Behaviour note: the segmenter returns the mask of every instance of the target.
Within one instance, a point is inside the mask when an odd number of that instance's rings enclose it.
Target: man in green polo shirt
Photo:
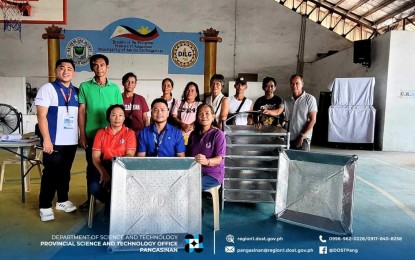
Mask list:
[[[90,67],[95,75],[91,80],[81,83],[79,91],[78,123],[80,131],[80,137],[79,141],[81,146],[85,149],[87,165],[86,173],[88,197],[87,201],[78,208],[82,211],[88,211],[90,194],[89,188],[90,184],[97,177],[99,181],[100,176],[93,163],[92,158],[92,148],[95,135],[98,129],[106,127],[108,123],[106,119],[106,111],[109,106],[115,104],[123,104],[122,96],[118,85],[108,80],[106,74],[109,69],[109,60],[105,55],[97,54],[90,57]]]

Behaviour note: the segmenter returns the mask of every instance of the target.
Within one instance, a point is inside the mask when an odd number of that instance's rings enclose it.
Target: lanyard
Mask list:
[[[67,110],[68,115],[69,113],[69,102],[71,98],[72,94],[72,88],[69,89],[69,92],[68,96],[66,96],[61,86],[60,89],[60,90],[62,94],[63,98],[64,99]]]
[[[157,136],[153,131],[153,137],[155,144],[156,148],[155,146],[155,156],[158,157],[158,150],[162,143],[164,138],[165,132],[166,132],[164,128],[160,136],[159,137],[157,141]]]

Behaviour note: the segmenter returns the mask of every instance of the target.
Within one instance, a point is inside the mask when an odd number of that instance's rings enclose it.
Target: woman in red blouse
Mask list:
[[[92,150],[92,156],[93,162],[100,174],[99,179],[97,178],[93,180],[90,186],[91,193],[99,200],[103,203],[105,203],[105,213],[108,217],[110,210],[110,202],[112,159],[113,157],[134,156],[136,149],[136,137],[134,131],[124,126],[125,114],[125,109],[123,105],[117,105],[111,105],[106,112],[106,118],[110,125],[105,128],[98,130],[94,140],[94,144]]]

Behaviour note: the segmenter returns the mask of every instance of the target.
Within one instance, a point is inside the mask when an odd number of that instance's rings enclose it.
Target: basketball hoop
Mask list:
[[[30,15],[30,6],[28,2],[28,0],[0,0],[0,9],[1,9],[3,13],[4,27],[4,31],[19,31],[20,37],[21,35],[21,19],[22,15]]]

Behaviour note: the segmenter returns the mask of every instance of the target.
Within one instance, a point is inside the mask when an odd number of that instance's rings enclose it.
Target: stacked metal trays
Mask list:
[[[225,202],[235,202],[258,203],[263,202],[274,203],[275,199],[277,179],[279,152],[283,149],[288,148],[289,138],[289,133],[281,127],[277,126],[263,126],[259,129],[249,125],[226,125],[224,128],[227,144],[227,148],[225,162],[225,174],[224,183],[222,191],[222,210]]]

